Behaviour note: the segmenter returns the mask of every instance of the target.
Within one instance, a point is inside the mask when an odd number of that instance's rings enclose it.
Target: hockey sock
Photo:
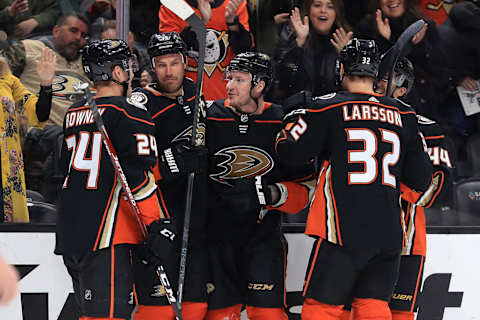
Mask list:
[[[320,302],[313,299],[307,298],[303,305],[301,317],[302,320],[339,320],[343,310],[342,311],[343,305],[331,305]]]
[[[161,306],[151,306],[139,305],[137,310],[134,315],[133,319],[136,320],[175,320],[175,314],[173,309],[171,305]]]
[[[118,318],[102,317],[86,317],[82,316],[84,317],[79,317],[79,320],[124,320],[126,319]]]
[[[414,320],[415,315],[414,312],[402,311],[395,310],[391,310],[392,318],[392,320]]]
[[[246,306],[248,318],[252,320],[288,320],[288,317],[283,308],[265,308],[250,306]]]
[[[342,320],[350,320],[351,318],[351,311],[349,310],[343,310],[341,315],[340,318]]]
[[[236,305],[229,307],[225,308],[212,310],[208,310],[206,315],[205,320],[240,320],[241,318],[241,311],[242,305]]]
[[[382,300],[374,299],[355,298],[352,304],[352,312],[354,320],[392,320],[391,313],[387,302]]]
[[[205,316],[207,312],[207,304],[205,301],[204,303],[200,302],[184,302],[182,305],[182,315],[184,320],[193,320],[204,319]]]

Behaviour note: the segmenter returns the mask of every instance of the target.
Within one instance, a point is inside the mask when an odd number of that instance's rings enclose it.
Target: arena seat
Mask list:
[[[427,226],[453,226],[458,225],[458,216],[456,212],[453,208],[449,207],[433,207],[425,209],[425,213],[426,221]]]
[[[455,192],[455,198],[456,210],[458,215],[459,225],[480,225],[480,178],[471,178],[463,180],[457,184]]]

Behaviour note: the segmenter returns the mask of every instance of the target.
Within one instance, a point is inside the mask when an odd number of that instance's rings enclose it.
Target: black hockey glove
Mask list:
[[[137,251],[141,257],[143,263],[147,264],[150,263],[163,263],[168,260],[171,259],[176,247],[176,228],[172,219],[160,219],[147,226],[147,238],[144,243],[138,246]]]
[[[188,143],[184,143],[162,150],[159,155],[159,170],[163,180],[168,181],[193,172],[200,172],[207,169],[207,149],[204,147],[191,147]]]
[[[266,181],[260,176],[253,178],[236,180],[232,183],[232,187],[223,192],[220,196],[221,200],[226,207],[226,209],[233,213],[239,212],[237,213],[258,212],[258,220],[262,221],[267,211],[265,206],[273,204],[271,192]]]

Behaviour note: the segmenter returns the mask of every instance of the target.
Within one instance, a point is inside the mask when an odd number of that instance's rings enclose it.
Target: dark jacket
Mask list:
[[[284,24],[280,31],[279,38],[274,58],[276,80],[272,89],[271,95],[276,98],[275,102],[280,103],[287,97],[302,90],[306,90],[311,91],[313,96],[320,96],[338,90],[336,83],[335,62],[338,55],[336,49],[331,45],[330,40],[333,35],[322,35],[312,34],[305,47],[301,48],[297,46],[295,35],[288,24]],[[332,30],[337,29],[332,26]]]
[[[428,26],[426,34],[423,40],[412,48],[412,50],[407,56],[413,63],[415,70],[415,81],[413,89],[407,98],[407,102],[413,106],[419,114],[438,120],[437,108],[443,97],[438,92],[446,85],[447,77],[442,67],[444,59],[443,49],[440,44],[438,31],[433,21],[426,20]],[[370,14],[365,17],[356,28],[356,37],[360,38],[373,39],[378,43],[381,52],[383,53],[393,46],[400,35],[408,26],[418,19],[403,16],[395,19],[389,18],[390,25],[392,33],[389,40],[382,37],[378,32],[376,26],[375,15]]]

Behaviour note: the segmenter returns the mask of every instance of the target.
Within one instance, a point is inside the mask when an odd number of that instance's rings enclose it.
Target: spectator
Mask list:
[[[442,47],[440,45],[438,32],[433,21],[427,19],[424,27],[412,40],[413,48],[407,57],[416,66],[415,71],[415,83],[413,89],[406,100],[413,105],[418,113],[438,121],[438,105],[441,100],[440,91],[445,82],[445,76],[440,67],[443,63]],[[357,27],[356,34],[360,37],[364,38],[375,39],[379,46],[381,53],[386,52],[396,41],[402,32],[411,24],[420,19],[424,19],[416,0],[399,0],[398,5],[394,6],[387,0],[371,0],[369,4],[369,14],[361,21]]]
[[[252,49],[253,43],[248,22],[248,14],[245,0],[189,0],[187,1],[207,25],[207,44],[204,71],[203,87],[206,100],[214,100],[226,97],[226,90],[223,81],[223,72],[235,55]],[[159,17],[160,23],[159,27],[160,33],[175,31],[181,34],[188,47],[187,76],[195,81],[196,77],[196,64],[195,57],[198,57],[198,45],[193,32],[186,23],[164,6],[160,6]]]
[[[76,101],[80,96],[74,91],[72,85],[80,81],[83,82],[89,81],[83,70],[80,55],[80,49],[85,45],[86,41],[88,26],[87,20],[83,17],[73,13],[60,17],[53,29],[53,39],[45,38],[41,40],[23,40],[13,45],[5,52],[11,69],[13,74],[18,77],[27,89],[32,92],[37,92],[40,88],[40,79],[39,75],[36,71],[35,63],[41,55],[43,48],[49,47],[57,53],[57,59],[55,67],[55,78],[53,84],[53,96],[52,111],[49,119],[51,123],[61,127],[63,123],[63,119],[66,111],[73,101]]]
[[[134,77],[132,81],[132,88],[139,87],[140,85],[141,71],[146,67],[150,66],[150,60],[147,53],[143,50],[138,49],[136,45],[133,33],[130,30],[128,45],[132,53],[132,61],[133,65]],[[116,34],[116,20],[107,20],[104,24],[100,34],[100,39],[114,39],[118,38]]]
[[[38,98],[24,87],[18,78],[11,74],[5,59],[1,57],[0,64],[0,92],[2,107],[0,114],[1,132],[2,139],[1,144],[1,162],[2,182],[0,190],[3,196],[3,203],[0,220],[7,222],[29,222],[28,214],[21,142],[27,130],[27,126],[39,125],[44,126],[47,120],[51,109],[52,85],[55,69],[54,69],[56,57],[52,50],[45,47],[42,51],[41,61],[36,61],[36,70],[39,74],[40,92]]]
[[[0,305],[7,305],[14,297],[17,294],[18,290],[19,275],[17,270],[6,262],[1,256],[0,258]]]
[[[352,37],[353,33],[344,16],[343,0],[306,0],[303,5],[302,17],[298,8],[293,9],[290,22],[281,32],[275,55],[275,66],[278,80],[272,92],[272,96],[278,101],[295,93],[302,90],[312,91],[312,95],[323,95],[338,90],[336,83],[335,61],[340,51]]]
[[[447,95],[440,107],[440,113],[442,124],[447,126],[449,134],[455,141],[456,152],[460,159],[464,159],[465,155],[462,148],[465,142],[465,137],[479,131],[480,124],[479,120],[479,114],[466,117],[456,89],[457,86],[462,86],[470,91],[474,91],[479,90],[478,83],[480,79],[480,8],[477,4],[467,1],[453,7],[448,18],[442,25],[438,27],[441,41],[441,45],[445,51],[445,60],[443,64],[447,69],[449,80],[448,87],[441,91]]]
[[[273,56],[277,39],[276,24],[279,24],[288,21],[289,14],[293,6],[293,0],[248,0],[249,25],[251,29],[254,38],[255,50],[270,55],[268,56]]]
[[[145,88],[148,84],[152,83],[153,79],[152,73],[153,71],[147,68],[145,68],[141,71],[140,82],[140,87]]]
[[[44,32],[50,32],[54,24],[60,13],[60,8],[57,0],[15,0],[10,4],[11,0],[0,0],[0,8],[4,8],[0,12],[0,28],[6,31],[9,38],[25,38],[33,33]]]

